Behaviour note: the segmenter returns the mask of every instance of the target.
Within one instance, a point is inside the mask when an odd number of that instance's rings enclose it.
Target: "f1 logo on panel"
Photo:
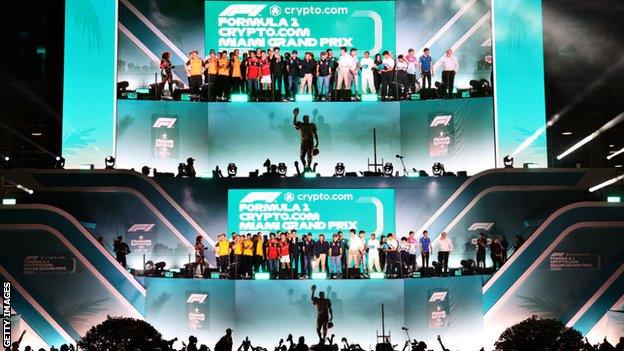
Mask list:
[[[165,127],[168,129],[172,129],[177,121],[177,118],[165,117],[160,117],[158,118],[157,118],[152,127],[154,128],[158,128]]]
[[[187,300],[187,303],[198,303],[203,304],[207,298],[208,296],[208,294],[202,294],[192,293],[194,294],[190,294]]]
[[[495,223],[479,222],[474,222],[468,229],[468,231],[474,231],[483,230],[488,231],[492,228]]]
[[[242,4],[241,4],[233,4],[224,9],[219,15],[221,17],[234,17],[238,15],[246,15],[252,17],[257,16],[267,5]]]
[[[440,292],[436,292],[432,293],[430,298],[429,301],[430,302],[443,301],[446,299],[447,293],[446,291],[442,291]]]
[[[130,227],[127,231],[128,232],[137,232],[141,231],[144,232],[148,232],[152,230],[155,225],[155,224],[151,223],[153,224],[135,224]]]
[[[450,124],[452,117],[452,115],[440,115],[434,117],[430,125],[430,127],[435,127],[440,125],[447,126]]]

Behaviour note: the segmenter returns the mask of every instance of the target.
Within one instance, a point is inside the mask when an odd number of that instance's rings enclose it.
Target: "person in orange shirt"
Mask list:
[[[204,64],[202,59],[198,55],[198,50],[193,50],[189,55],[189,59],[186,63],[186,67],[187,73],[189,77],[189,85],[194,94],[198,94],[200,90],[202,83],[202,73]]]
[[[218,60],[217,83],[216,89],[217,95],[217,99],[221,101],[227,101],[229,94],[230,65],[230,62],[227,57],[227,51],[222,51]]]
[[[204,81],[209,87],[209,100],[214,102],[215,94],[215,87],[217,79],[218,63],[218,58],[214,50],[215,49],[211,49],[208,56],[204,59]]]
[[[253,240],[251,234],[248,233],[245,238],[243,245],[243,265],[242,270],[245,278],[251,278],[253,275],[253,267],[254,245]]]
[[[230,53],[230,68],[231,66],[230,74],[231,72],[230,88],[231,92],[242,93],[242,85],[241,62],[239,58],[239,50],[237,49]]]

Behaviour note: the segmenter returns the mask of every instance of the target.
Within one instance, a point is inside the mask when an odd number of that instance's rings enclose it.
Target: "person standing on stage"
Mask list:
[[[504,264],[507,261],[508,257],[509,244],[505,236],[502,236],[500,242],[502,249],[502,258]]]
[[[300,262],[300,258],[299,239],[297,235],[297,230],[292,230],[289,235],[291,236],[289,237],[290,247],[291,267],[293,271],[293,278],[297,277],[299,273]]]
[[[228,271],[229,262],[230,248],[229,243],[225,234],[219,234],[218,241],[216,245],[216,249],[218,254],[218,262],[219,272],[224,275],[226,275]]]
[[[330,80],[332,73],[331,62],[327,58],[327,53],[322,51],[321,56],[321,60],[317,61],[316,72],[317,77],[317,82],[318,100],[324,100],[329,97],[329,88]]]
[[[322,272],[326,272],[326,262],[327,256],[329,252],[329,242],[325,241],[325,237],[323,234],[319,234],[319,239],[314,245],[315,264],[314,265],[316,270]]]
[[[458,70],[459,66],[458,59],[453,55],[453,51],[449,48],[446,52],[445,56],[442,58],[440,63],[442,67],[442,82],[444,83],[447,97],[452,97],[454,85],[454,80]]]
[[[351,81],[350,80],[351,76],[351,72],[353,61],[352,57],[347,54],[347,47],[340,47],[340,56],[338,60],[338,73],[336,85],[336,90],[345,89],[349,89],[351,85]]]
[[[261,233],[259,232],[255,235],[253,246],[254,244],[254,272],[256,273],[260,272],[260,271],[263,266],[265,258],[264,254],[265,250],[264,251],[265,244]]]
[[[383,51],[382,69],[380,70],[381,76],[381,87],[380,87],[382,99],[387,99],[390,94],[391,85],[394,81],[395,69],[395,61],[389,51]]]
[[[330,327],[329,323],[333,320],[333,313],[330,299],[325,298],[325,292],[319,292],[319,298],[315,297],[316,285],[312,285],[311,290],[311,299],[314,306],[315,304],[317,311],[317,319],[316,328],[317,334],[319,338],[319,344],[323,344],[327,335],[327,331]]]
[[[273,47],[273,56],[271,59],[271,69],[274,94],[275,101],[281,100],[282,94],[282,88],[283,76],[284,72],[283,69],[284,67],[283,62],[284,58],[281,54],[279,47]]]
[[[364,51],[364,57],[360,61],[360,65],[362,72],[362,93],[365,94],[369,93],[374,95],[376,92],[374,80],[374,76],[373,69],[375,64],[373,60],[370,56],[369,51]]]
[[[248,233],[245,238],[243,245],[243,270],[245,278],[249,278],[253,277],[253,267],[254,247],[254,243],[252,237],[250,233]]]
[[[494,237],[490,245],[490,252],[491,258],[493,262],[493,267],[495,271],[502,267],[503,261],[503,250],[499,240],[497,237]]]
[[[360,262],[360,266],[357,268],[361,267],[361,271],[367,273],[368,266],[367,263],[367,253],[366,238],[366,234],[364,230],[359,230],[358,235],[360,239],[361,244],[359,252]]]
[[[350,55],[352,60],[350,71],[351,76],[350,77],[350,81],[352,84],[354,88],[353,89],[355,93],[356,96],[359,95],[359,75],[360,67],[359,60],[357,57],[357,49],[353,47],[350,51]],[[351,89],[351,85],[350,84],[349,89]]]
[[[429,261],[430,253],[432,252],[431,241],[428,235],[428,231],[424,229],[423,234],[423,236],[421,237],[419,241],[421,253],[422,267],[429,267]]]
[[[278,269],[279,263],[278,265],[279,257],[279,244],[276,238],[276,233],[271,233],[268,241],[268,245],[266,253],[266,257],[268,258],[269,266],[268,270],[273,277],[277,276]]]
[[[350,229],[350,236],[348,244],[348,259],[347,268],[357,268],[359,271],[360,263],[362,242],[360,238],[356,233],[356,229]]]
[[[333,276],[338,277],[342,274],[342,255],[343,253],[342,248],[342,244],[337,233],[333,235],[333,240],[330,247],[331,267],[330,271]]]
[[[422,84],[422,88],[431,89],[431,81],[434,74],[432,67],[432,59],[430,55],[430,51],[428,47],[423,50],[423,55],[419,59],[420,66],[421,70]]]
[[[450,254],[453,249],[453,245],[450,239],[448,239],[446,232],[442,232],[441,237],[438,243],[438,259],[441,266],[442,272],[446,277],[448,274],[448,262]]]
[[[392,233],[387,234],[386,247],[386,272],[388,276],[394,275],[396,271],[396,266],[398,255],[398,250],[399,244]]]
[[[411,94],[416,92],[418,83],[417,74],[420,75],[419,62],[418,58],[414,55],[414,49],[409,48],[406,58],[407,63],[408,61],[407,76],[407,94]]]
[[[331,97],[335,88],[337,73],[338,61],[334,55],[332,49],[327,49],[326,51],[327,55],[327,59],[329,63],[329,65],[331,69],[331,73],[329,83],[329,88],[328,93],[330,97]]]
[[[235,272],[235,278],[237,279],[241,277],[244,273],[243,257],[245,236],[243,234],[239,234],[234,241],[234,247],[233,251],[234,251]]]
[[[162,89],[164,95],[164,87],[166,82],[171,97],[173,93],[173,77],[172,68],[174,67],[170,61],[171,55],[168,51],[164,51],[161,56],[160,66],[161,72],[161,79],[163,88]]]
[[[380,242],[376,238],[375,233],[372,233],[367,243],[368,255],[368,268],[369,274],[374,271],[375,272],[380,272],[381,270],[379,252],[380,246]]]
[[[230,75],[231,75],[230,80],[231,93],[242,93],[241,87],[242,83],[241,62],[239,56],[239,50],[237,49],[230,53],[230,68],[231,66]]]
[[[312,166],[313,156],[314,149],[318,148],[318,143],[319,143],[316,125],[309,122],[309,115],[303,115],[303,121],[299,122],[297,119],[299,112],[299,108],[295,108],[293,111],[293,125],[300,133],[301,140],[300,147],[300,159],[305,170],[310,170]]]
[[[186,63],[185,67],[186,67],[187,74],[189,77],[189,86],[194,94],[199,94],[202,83],[202,76],[203,68],[204,64],[202,59],[198,57],[198,50],[192,50],[189,55],[189,59]]]
[[[487,240],[484,234],[480,233],[478,238],[476,242],[476,246],[477,250],[476,255],[476,259],[477,267],[485,268],[486,266],[486,258],[485,260],[486,254]]]
[[[251,97],[254,101],[257,97],[257,93],[259,89],[259,72],[260,70],[259,65],[259,61],[254,51],[251,51],[248,59],[247,60],[246,68],[247,90]]]
[[[271,69],[271,64],[270,57],[268,57],[266,52],[263,49],[261,53],[260,64],[260,76],[261,76],[260,80],[261,90],[272,90]]]
[[[291,269],[290,260],[290,243],[285,233],[282,233],[279,246],[280,252],[280,271],[289,272],[284,274],[284,276],[290,277],[291,273],[292,273]]]
[[[217,92],[217,99],[222,101],[226,101],[229,96],[230,65],[230,62],[227,57],[227,52],[223,51],[220,55],[218,62],[217,81],[217,89],[215,89]]]
[[[201,235],[197,235],[194,247],[195,251],[195,263],[196,267],[194,276],[197,278],[202,278],[204,273],[205,263],[205,247],[203,243],[203,238]]]
[[[314,243],[311,233],[309,233],[303,237],[302,250],[303,263],[301,268],[302,276],[306,278],[310,278],[313,270],[312,266],[314,257]]]
[[[414,231],[410,231],[407,239],[409,246],[408,252],[409,254],[409,264],[411,268],[412,271],[415,271],[417,267],[417,262],[416,258],[418,250],[418,246],[419,242],[417,238],[415,237],[415,233]]]
[[[122,266],[122,267],[126,268],[126,255],[130,254],[130,250],[128,246],[123,240],[122,236],[118,236],[116,240],[114,241],[113,245],[113,249],[116,255],[116,259]]]
[[[379,239],[380,245],[379,249],[380,265],[382,271],[386,271],[386,266],[387,246],[387,242],[386,237],[385,235],[381,235]]]

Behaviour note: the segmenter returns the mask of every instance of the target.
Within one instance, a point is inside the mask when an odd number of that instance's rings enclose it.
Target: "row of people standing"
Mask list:
[[[197,94],[205,83],[211,90],[209,95],[216,100],[227,101],[232,93],[247,93],[256,99],[260,90],[270,91],[272,100],[293,100],[295,93],[315,95],[318,101],[328,99],[336,89],[348,89],[357,96],[361,93],[368,94],[380,94],[382,98],[406,96],[417,91],[422,87],[431,88],[431,81],[434,74],[434,64],[428,48],[424,49],[422,55],[418,57],[413,49],[409,49],[406,55],[398,55],[395,59],[389,50],[373,56],[366,50],[360,60],[357,48],[342,47],[337,58],[332,49],[323,50],[317,58],[312,52],[305,52],[301,58],[296,50],[282,54],[279,47],[266,50],[262,49],[249,50],[241,55],[238,49],[228,52],[211,50],[206,58],[202,59],[196,50],[191,51],[185,65],[190,89]],[[449,48],[440,62],[445,93],[449,94],[453,91],[454,79],[458,69],[458,61]],[[173,79],[171,56],[170,52],[163,52],[160,66],[162,78],[171,92]]]

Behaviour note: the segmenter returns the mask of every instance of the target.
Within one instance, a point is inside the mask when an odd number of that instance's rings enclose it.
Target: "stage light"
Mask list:
[[[155,270],[160,271],[164,270],[164,269],[166,265],[166,263],[161,261],[162,262],[158,262],[154,264],[154,266]]]
[[[608,161],[609,160],[610,160],[615,157],[623,153],[624,153],[624,148],[621,149],[611,154],[606,157]]]
[[[361,101],[364,102],[375,102],[379,100],[379,98],[377,94],[362,94],[361,97]]]
[[[236,176],[237,174],[237,167],[235,163],[229,163],[227,168],[228,176],[229,177],[231,178]]]
[[[608,196],[607,198],[607,202],[612,203],[620,203],[621,201],[621,197],[619,196]]]
[[[304,178],[314,178],[318,177],[318,174],[315,172],[311,171],[308,171],[304,172]]]
[[[560,133],[565,136],[569,136],[573,134],[572,132],[568,131],[563,131],[565,132]]]
[[[249,100],[249,96],[246,94],[232,94],[231,97],[231,102],[248,102]]]
[[[389,162],[388,162],[384,164],[383,169],[384,176],[388,177],[392,177],[393,175],[394,170],[393,168],[393,164]]]
[[[184,163],[179,163],[178,168],[178,172],[177,177],[187,177],[188,175],[187,169],[187,165]]]
[[[385,276],[384,272],[371,272],[369,276],[370,279],[384,279],[385,277]]]
[[[277,173],[278,173],[280,177],[286,177],[287,173],[287,167],[285,163],[281,162],[279,162],[277,168]]]
[[[107,156],[105,159],[105,169],[114,169],[114,168],[116,161],[115,157],[111,156]]]
[[[53,169],[63,169],[65,165],[65,160],[64,158],[60,156],[56,156],[54,159]]]
[[[313,102],[314,100],[314,96],[311,94],[296,94],[295,101],[298,102]]]
[[[444,166],[442,163],[438,162],[436,162],[432,167],[432,171],[435,176],[442,176],[444,173]]]
[[[324,272],[313,272],[311,278],[314,279],[327,279],[327,274]]]
[[[618,124],[624,120],[624,112],[617,116],[589,135],[581,140],[565,151],[561,154],[557,156],[557,159],[560,160],[583,146],[614,126]]]
[[[256,272],[254,275],[254,279],[257,280],[269,280],[270,278],[270,274],[267,272]]]
[[[92,164],[81,164],[77,167],[81,170],[92,170],[94,169],[94,165]]]
[[[16,205],[16,199],[14,198],[3,198],[2,201],[2,205]]]
[[[2,169],[9,169],[13,167],[13,163],[14,163],[12,158],[8,156],[3,156],[2,159]]]
[[[624,175],[619,175],[621,176],[615,177],[604,182],[596,185],[590,188],[589,189],[590,192],[593,192],[613,184],[623,179],[624,179]]]
[[[346,170],[344,164],[345,163],[340,162],[336,164],[335,169],[334,177],[344,177]]]
[[[505,156],[503,160],[505,169],[506,168],[513,168],[514,163],[514,159],[512,156],[508,155],[506,156]]]
[[[31,189],[20,184],[18,184],[17,183],[16,188],[21,190],[31,195],[35,192]]]

